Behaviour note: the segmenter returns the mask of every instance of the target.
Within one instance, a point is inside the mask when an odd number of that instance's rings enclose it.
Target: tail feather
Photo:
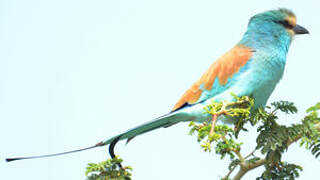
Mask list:
[[[177,123],[184,120],[175,112],[173,112],[166,115],[160,117],[156,119],[145,123],[141,125],[131,129],[123,133],[113,137],[107,140],[102,142],[102,144],[106,145],[110,144],[109,149],[109,153],[112,158],[116,157],[115,156],[114,149],[118,141],[122,140],[127,139],[127,143],[137,136],[153,130],[157,129],[161,127],[167,127]],[[121,167],[121,163],[119,166]]]
[[[168,127],[182,121],[186,121],[190,120],[190,116],[182,115],[185,113],[178,113],[178,111],[176,111],[160,117],[152,121],[143,124],[139,126],[129,130],[123,133],[113,137],[105,141],[100,142],[94,145],[89,147],[76,150],[59,153],[42,155],[34,156],[19,157],[11,158],[7,158],[6,161],[9,162],[18,160],[31,159],[42,158],[47,157],[58,156],[71,153],[82,151],[98,147],[104,146],[109,144],[109,152],[112,158],[116,157],[115,156],[114,149],[118,141],[122,140],[127,139],[127,143],[128,142],[134,138],[134,137],[145,133],[161,127]],[[119,164],[119,167],[121,167],[121,164]]]
[[[163,127],[167,127],[173,124],[175,124],[181,121],[183,121],[182,120],[178,114],[174,113],[169,113],[169,114],[162,116],[151,121],[145,123],[141,125],[134,128],[130,129],[125,132],[111,138],[103,142],[104,145],[106,145],[110,144],[117,139],[117,141],[127,139],[127,143],[128,142],[137,136],[156,129]]]

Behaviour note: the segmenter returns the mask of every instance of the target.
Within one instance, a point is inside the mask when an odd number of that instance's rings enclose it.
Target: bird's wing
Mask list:
[[[109,148],[109,152],[112,157],[115,157],[114,150],[116,143],[120,140],[127,139],[128,142],[134,138],[134,137],[161,127],[168,127],[179,122],[184,121],[191,120],[189,116],[184,113],[173,112],[182,108],[187,105],[195,104],[218,94],[224,91],[234,83],[236,75],[244,72],[243,69],[246,69],[248,62],[251,58],[253,50],[244,46],[236,46],[220,58],[213,63],[210,67],[196,83],[188,90],[185,93],[177,103],[171,112],[154,120],[141,125],[109,139],[100,143],[104,145],[110,144]]]
[[[242,45],[237,45],[221,57],[215,61],[203,75],[200,79],[193,84],[190,89],[187,90],[180,99],[175,105],[172,110],[172,112],[182,108],[188,105],[196,104],[196,103],[204,101],[226,90],[231,84],[234,77],[237,73],[241,73],[240,69],[244,67],[251,58],[254,51],[251,49]]]

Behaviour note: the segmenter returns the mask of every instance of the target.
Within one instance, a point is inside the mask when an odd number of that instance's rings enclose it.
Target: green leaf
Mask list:
[[[88,180],[107,180],[105,179],[112,180],[131,180],[131,173],[128,171],[132,171],[132,168],[129,166],[127,166],[120,168],[119,165],[123,160],[117,157],[116,155],[116,157],[112,159],[108,159],[107,161],[103,161],[98,163],[89,163],[86,169],[85,175],[86,175]]]
[[[291,113],[292,114],[297,113],[298,110],[297,109],[295,105],[294,107],[294,103],[286,101],[277,101],[279,102],[274,102],[270,104],[275,107],[276,110],[278,110],[278,109],[282,111],[283,112],[287,113],[287,114]]]
[[[309,113],[313,111],[317,111],[320,110],[320,102],[315,105],[309,108],[308,108],[306,112]]]

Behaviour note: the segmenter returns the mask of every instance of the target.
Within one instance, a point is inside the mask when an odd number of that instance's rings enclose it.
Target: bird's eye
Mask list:
[[[281,20],[283,21],[278,21],[276,22],[284,26],[285,28],[290,29],[294,28],[295,27],[286,20]]]

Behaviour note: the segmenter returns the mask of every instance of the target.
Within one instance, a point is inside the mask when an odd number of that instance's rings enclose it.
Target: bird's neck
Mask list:
[[[276,81],[278,81],[282,77],[286,62],[286,58],[288,50],[292,40],[292,37],[286,32],[282,31],[278,29],[280,31],[272,31],[273,29],[268,30],[268,27],[258,29],[252,29],[248,28],[247,32],[245,34],[239,44],[243,45],[252,49],[255,51],[254,56],[255,61],[251,63],[257,63],[259,70],[268,72],[268,74],[272,73],[274,75],[272,77],[278,77]]]
[[[256,50],[262,50],[271,52],[278,51],[278,53],[280,53],[287,54],[289,47],[291,43],[292,39],[291,35],[286,31],[281,29],[272,29],[272,27],[266,26],[265,27],[260,25],[260,28],[258,29],[255,27],[251,27],[249,26],[247,31],[244,35],[242,39],[239,43]]]

